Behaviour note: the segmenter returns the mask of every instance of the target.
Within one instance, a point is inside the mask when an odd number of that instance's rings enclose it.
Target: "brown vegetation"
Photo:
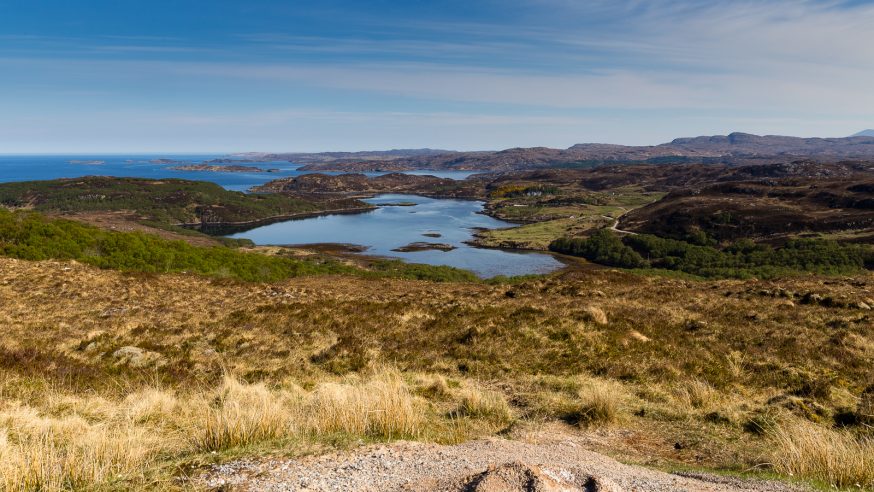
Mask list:
[[[313,171],[339,170],[358,172],[380,170],[446,169],[502,171],[563,166],[604,164],[614,162],[682,163],[691,161],[701,163],[731,163],[736,164],[777,161],[783,159],[802,156],[825,160],[874,157],[871,143],[874,138],[865,136],[842,138],[803,138],[780,136],[763,136],[741,133],[725,135],[679,138],[664,144],[652,146],[631,146],[593,143],[579,144],[563,149],[541,147],[508,149],[497,151],[456,152],[427,150],[359,153],[291,154],[273,154],[264,157],[268,159],[285,159],[295,162],[307,162],[302,170]]]
[[[810,235],[839,232],[863,237],[874,235],[874,173],[861,166],[824,166],[806,162],[741,168],[707,185],[673,192],[658,202],[632,212],[623,217],[620,226],[625,229],[667,237],[684,238],[694,231],[702,231],[712,238],[723,241],[743,239],[771,239],[806,233]]]
[[[737,470],[772,462],[776,471],[845,484],[841,468],[832,462],[802,466],[805,444],[769,431],[775,423],[803,419],[818,432],[808,437],[827,444],[838,435],[853,457],[865,452],[866,388],[871,384],[874,341],[869,304],[874,280],[869,273],[851,278],[801,277],[778,281],[694,281],[639,276],[608,270],[581,271],[509,285],[306,276],[272,284],[245,283],[183,275],[122,274],[68,262],[32,262],[0,259],[0,321],[5,329],[0,342],[0,444],[7,488],[44,488],[165,486],[185,468],[210,460],[273,449],[293,454],[318,445],[345,445],[356,440],[418,439],[448,443],[549,420],[581,424],[576,432],[604,432],[592,446],[625,459],[671,467],[680,463]],[[787,303],[788,295],[818,302]]]

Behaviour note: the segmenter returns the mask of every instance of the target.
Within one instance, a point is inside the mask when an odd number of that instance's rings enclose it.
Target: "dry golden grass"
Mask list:
[[[669,463],[744,469],[755,464],[769,441],[747,424],[777,413],[808,417],[827,429],[841,409],[852,408],[873,376],[874,332],[869,313],[850,302],[867,296],[874,281],[870,274],[851,278],[796,278],[772,282],[731,280],[702,282],[639,276],[603,270],[573,272],[560,277],[497,285],[335,277],[298,278],[269,285],[210,280],[188,275],[134,276],[63,262],[29,262],[0,259],[0,447],[5,484],[52,483],[44,488],[99,487],[135,488],[154,483],[170,483],[179,466],[248,453],[298,449],[302,446],[402,438],[451,442],[549,420],[608,422],[621,429],[598,429],[603,435],[638,429],[653,446],[628,459],[657,455]],[[159,355],[165,363],[133,368],[112,354],[128,345]],[[800,300],[809,291],[842,301],[807,305]],[[81,456],[96,456],[86,470],[75,464]],[[686,447],[678,453],[672,445],[680,440]],[[860,419],[871,412],[859,405]],[[379,370],[386,363],[401,370]],[[34,452],[44,460],[26,460]],[[860,424],[851,433],[865,434]]]
[[[270,388],[262,383],[248,384],[226,375],[217,388],[183,395],[153,387],[138,391],[116,401],[97,397],[45,394],[43,410],[11,403],[0,410],[0,490],[60,490],[108,487],[115,483],[144,484],[147,478],[144,472],[154,465],[159,455],[211,452],[294,438],[318,440],[338,432],[351,437],[389,439],[418,437],[425,424],[425,407],[413,395],[397,371],[384,368],[366,379],[347,383],[325,382],[308,392],[300,388]],[[50,415],[46,409],[61,413]],[[88,419],[78,412],[88,413]]]
[[[425,421],[424,406],[413,395],[397,371],[383,368],[367,380],[351,383],[327,382],[319,384],[309,393],[298,387],[277,390],[267,388],[263,383],[245,384],[227,375],[217,395],[210,399],[200,399],[202,421],[195,418],[190,431],[192,442],[198,451],[214,451],[247,446],[254,443],[300,437],[319,437],[336,434],[383,439],[414,438],[421,433]],[[204,406],[203,401],[213,402]]]
[[[365,383],[358,385],[328,383],[317,387],[304,406],[305,412],[309,416],[308,427],[318,434],[343,433],[389,439],[404,438],[413,438],[421,433],[425,418],[423,405],[413,397],[410,390],[399,374],[392,370],[385,370]]]
[[[855,436],[845,431],[837,431],[803,421],[796,421],[772,428],[769,433],[774,443],[772,462],[774,469],[778,472],[802,478],[814,479],[840,488],[874,488],[874,441]]]
[[[263,383],[253,384],[245,384],[232,377],[226,375],[221,386],[211,398],[207,395],[196,397],[188,405],[198,407],[187,433],[192,446],[199,451],[218,451],[238,447],[244,447],[258,442],[282,439],[296,434],[298,430],[299,408],[295,396],[282,391],[274,391],[267,388]]]
[[[125,398],[124,403],[126,407],[126,416],[135,423],[159,422],[166,417],[175,413],[180,410],[180,403],[173,392],[158,388],[150,387],[130,394]]]
[[[673,395],[677,402],[689,409],[693,409],[705,411],[718,407],[720,395],[708,382],[697,379],[691,379],[675,384],[673,390]]]
[[[597,379],[590,379],[583,382],[578,392],[579,404],[577,420],[579,424],[587,426],[596,425],[606,425],[615,423],[619,420],[621,411],[621,401],[623,397],[624,390],[620,384]]]
[[[499,425],[507,425],[513,422],[514,418],[513,412],[503,394],[495,391],[475,388],[466,388],[461,392],[459,409],[460,413],[466,416],[485,419]]]
[[[154,462],[160,445],[155,436],[123,419],[92,424],[77,416],[47,417],[30,407],[12,407],[0,412],[0,464],[0,490],[47,490],[88,489],[116,482],[142,480],[143,466],[149,466]]]

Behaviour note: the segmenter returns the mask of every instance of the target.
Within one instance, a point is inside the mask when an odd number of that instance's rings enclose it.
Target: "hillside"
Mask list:
[[[184,224],[202,228],[219,227],[228,225],[255,224],[274,218],[316,213],[326,210],[366,208],[366,204],[353,200],[318,200],[280,195],[255,195],[229,191],[214,183],[173,179],[153,179],[88,176],[89,177],[42,181],[0,183],[0,206],[15,209],[30,209],[42,212],[81,216],[104,212],[126,212],[132,221],[167,227]]]
[[[855,238],[860,241],[874,243],[874,166],[824,166],[809,162],[792,163],[738,168],[712,182],[673,191],[660,201],[631,212],[624,216],[619,225],[622,229],[681,239],[696,231],[702,231],[717,241],[733,241],[739,239],[772,240],[800,234],[822,234],[835,233],[846,239]]]
[[[3,334],[0,339],[0,422],[17,430],[0,443],[0,475],[7,485],[44,479],[45,489],[64,479],[78,489],[133,489],[178,487],[214,468],[227,476],[242,456],[290,457],[400,439],[452,444],[498,434],[523,441],[526,434],[551,429],[555,438],[631,462],[669,470],[689,468],[742,472],[763,467],[786,476],[818,480],[818,470],[797,471],[792,436],[810,436],[812,446],[846,446],[830,469],[833,482],[848,486],[870,480],[870,446],[854,450],[850,435],[866,435],[873,335],[870,317],[871,274],[832,278],[808,277],[775,281],[686,281],[603,270],[578,271],[506,286],[469,282],[444,283],[337,276],[306,276],[267,284],[216,280],[188,274],[164,275],[126,274],[71,262],[1,260],[0,265]],[[540,459],[513,443],[520,461]],[[859,471],[839,464],[863,459]],[[41,467],[27,466],[35,455]],[[62,466],[63,473],[41,475]]]
[[[870,215],[871,163],[794,161],[769,165],[620,165],[583,169],[545,169],[478,175],[463,181],[392,174],[380,177],[312,175],[274,181],[264,195],[243,195],[192,182],[97,178],[7,186],[6,203],[17,207],[0,215],[0,490],[259,489],[302,485],[317,490],[362,486],[409,491],[407,479],[446,490],[525,490],[532,481],[577,490],[629,488],[785,492],[818,487],[874,487],[871,435],[874,418],[874,326],[871,322],[874,252],[853,227]],[[109,231],[38,213],[127,207],[168,222],[197,204],[220,198],[257,214],[290,203],[319,203],[388,190],[428,193],[469,193],[487,201],[488,213],[525,223],[501,233],[593,261],[564,257],[568,267],[554,274],[484,281],[463,270],[323,253],[308,249],[201,247],[137,232]],[[797,230],[764,235],[746,228],[704,230],[709,216],[730,206],[759,208],[758,200],[778,200],[799,217],[842,237],[797,239]],[[680,197],[703,200],[686,208],[697,223],[687,230],[672,215]],[[662,235],[684,234],[680,240],[622,231],[634,220]],[[743,233],[737,242],[725,230]]]
[[[348,194],[352,195],[380,193],[411,193],[429,196],[460,197],[470,198],[482,196],[482,188],[478,181],[470,180],[456,180],[426,175],[422,176],[399,173],[392,173],[371,177],[361,174],[330,175],[317,173],[312,173],[295,177],[276,179],[252,189],[259,193],[280,193],[293,196],[300,194],[339,195]]]
[[[874,243],[874,210],[871,203],[871,190],[874,168],[870,162],[860,161],[821,163],[810,160],[783,161],[778,163],[741,166],[689,164],[666,165],[640,164],[610,165],[581,169],[546,169],[476,174],[462,181],[394,173],[370,178],[360,174],[333,175],[313,174],[275,180],[255,189],[260,192],[313,196],[356,196],[380,193],[412,193],[438,197],[485,199],[486,213],[498,218],[524,224],[515,228],[477,232],[476,244],[483,246],[546,250],[551,241],[560,237],[584,236],[597,229],[608,227],[682,240],[701,233],[715,242],[728,243],[742,239],[779,244],[792,237],[809,237]]]
[[[583,167],[613,163],[682,163],[686,162],[739,164],[766,163],[793,157],[801,157],[823,161],[874,158],[874,136],[856,136],[844,138],[804,138],[781,136],[760,136],[743,133],[733,133],[726,136],[708,136],[675,139],[671,142],[653,146],[631,146],[589,143],[575,145],[563,150],[543,147],[509,149],[498,151],[454,152],[433,151],[408,155],[400,154],[387,157],[376,154],[361,158],[353,154],[347,155],[332,154],[318,159],[308,154],[303,160],[294,161],[295,155],[269,155],[271,159],[285,159],[306,164],[302,169],[309,171],[339,170],[356,172],[424,169],[441,170],[480,170],[501,171],[550,167]]]

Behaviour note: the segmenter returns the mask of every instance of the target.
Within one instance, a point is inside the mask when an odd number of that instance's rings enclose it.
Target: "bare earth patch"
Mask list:
[[[264,459],[242,460],[216,466],[196,480],[198,487],[239,491],[329,491],[344,490],[367,491],[451,492],[472,491],[603,491],[748,491],[777,492],[803,490],[779,482],[724,477],[701,474],[682,476],[620,463],[612,458],[587,450],[574,435],[536,434],[524,440],[484,439],[453,446],[447,446],[409,442],[369,446],[353,451],[299,459]]]

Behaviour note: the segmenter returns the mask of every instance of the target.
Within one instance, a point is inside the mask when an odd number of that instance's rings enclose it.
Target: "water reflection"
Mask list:
[[[507,276],[549,272],[562,267],[561,263],[548,254],[513,252],[472,247],[464,243],[472,237],[472,228],[508,228],[511,224],[480,214],[483,206],[482,202],[450,199],[435,199],[411,195],[386,194],[377,196],[366,201],[376,204],[401,204],[405,202],[416,204],[412,206],[383,206],[371,212],[351,215],[332,215],[275,223],[230,236],[236,238],[248,238],[259,244],[281,245],[285,244],[346,243],[367,246],[367,254],[401,258],[409,262],[451,266],[470,270],[482,277]],[[400,252],[393,250],[418,242],[441,243],[456,248],[449,251],[433,250]]]

